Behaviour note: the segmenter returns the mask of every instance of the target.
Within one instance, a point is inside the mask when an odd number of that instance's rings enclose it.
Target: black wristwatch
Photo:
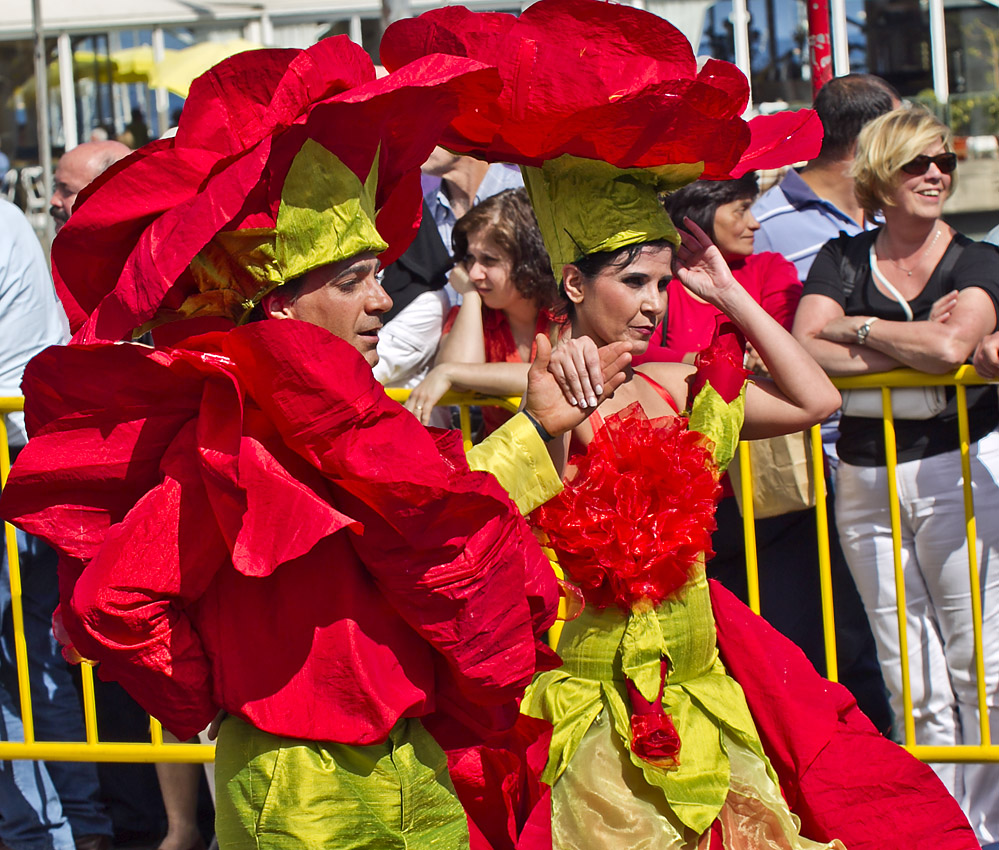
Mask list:
[[[522,411],[534,427],[543,441],[547,443],[553,440],[555,437],[549,433],[539,421],[529,412],[526,409]]]

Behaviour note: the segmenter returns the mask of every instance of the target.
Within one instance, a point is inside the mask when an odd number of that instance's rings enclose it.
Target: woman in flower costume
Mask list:
[[[791,113],[748,125],[740,119],[748,95],[745,80],[729,65],[709,60],[699,67],[683,37],[663,20],[631,8],[582,0],[541,0],[518,18],[445,8],[392,26],[382,42],[382,60],[390,68],[424,53],[446,51],[496,64],[505,85],[499,98],[449,126],[443,144],[463,153],[520,163],[556,275],[573,306],[572,341],[557,349],[551,370],[576,359],[579,340],[629,340],[639,354],[666,313],[664,288],[675,273],[689,289],[730,317],[762,356],[775,381],[750,381],[722,332],[694,369],[677,364],[642,367],[565,443],[551,443],[555,462],[564,469],[565,491],[532,517],[585,602],[582,613],[565,625],[558,646],[564,667],[538,675],[522,703],[521,712],[554,725],[543,780],[551,786],[552,837],[556,848],[784,848],[917,846],[931,834],[933,847],[973,848],[975,839],[956,806],[926,768],[880,737],[840,688],[822,681],[794,647],[704,579],[720,476],[739,441],[796,431],[820,421],[838,402],[838,394],[799,346],[736,283],[718,251],[695,225],[680,235],[661,207],[659,196],[699,177],[721,179],[810,156],[818,140],[811,114]],[[568,381],[579,406],[594,405],[597,388]],[[725,670],[737,668],[745,689]]]
[[[573,339],[633,340],[633,354],[642,354],[666,312],[665,289],[675,270],[686,287],[730,316],[762,355],[776,382],[747,382],[732,334],[723,335],[701,358],[698,371],[678,363],[643,365],[591,418],[590,427],[576,429],[564,468],[565,490],[533,515],[569,578],[580,588],[586,605],[580,616],[565,625],[559,645],[564,667],[537,678],[522,703],[522,712],[550,720],[555,728],[544,780],[552,784],[553,837],[558,848],[643,846],[672,848],[762,846],[763,835],[784,848],[843,847],[838,841],[817,844],[803,838],[778,789],[741,690],[718,660],[704,560],[709,551],[721,474],[731,458],[740,435],[763,437],[811,426],[838,406],[838,393],[787,334],[732,277],[718,250],[694,223],[678,247],[654,192],[647,192],[645,230],[657,238],[579,257],[562,266],[564,291],[572,303]],[[563,173],[590,168],[579,161]],[[612,223],[617,239],[625,221]],[[626,225],[634,230],[635,204]]]

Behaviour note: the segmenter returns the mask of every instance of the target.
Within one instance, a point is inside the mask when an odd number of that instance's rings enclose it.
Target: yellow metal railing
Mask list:
[[[903,369],[888,373],[836,379],[834,383],[841,389],[881,387],[885,408],[884,426],[888,461],[889,493],[895,553],[895,580],[898,599],[901,657],[903,679],[904,739],[906,748],[918,758],[928,762],[972,762],[999,761],[999,747],[991,744],[982,649],[982,614],[979,594],[971,593],[982,744],[977,746],[930,747],[916,744],[909,676],[905,620],[905,592],[901,561],[900,518],[896,484],[895,432],[890,402],[891,388],[914,386],[956,386],[967,535],[969,543],[969,578],[972,587],[979,587],[975,519],[970,474],[970,448],[965,386],[984,384],[971,367],[964,366],[951,374],[936,376]],[[25,739],[21,742],[0,742],[0,759],[16,758],[77,761],[195,762],[213,760],[213,745],[164,743],[160,725],[152,718],[149,743],[102,742],[98,739],[92,669],[82,664],[86,742],[41,742],[34,739],[15,532],[12,526],[4,525],[10,568],[12,614],[15,630],[15,646]],[[834,682],[838,677],[830,554],[823,453],[819,426],[810,430],[815,489],[821,596],[827,675]],[[739,446],[746,557],[750,607],[758,613],[760,605],[752,489],[752,467],[747,443]],[[458,407],[466,450],[472,444],[470,406],[495,405],[514,412],[519,408],[519,398],[490,398],[473,393],[449,393],[440,404]],[[0,415],[0,488],[6,481],[9,465],[5,423]],[[22,400],[18,398],[0,398],[0,414],[21,410]],[[403,402],[409,391],[390,388],[388,395]]]
[[[930,746],[917,744],[911,695],[904,578],[901,556],[901,521],[897,485],[897,457],[894,420],[890,399],[891,389],[905,387],[948,386],[956,388],[959,440],[969,565],[969,582],[972,589],[980,588],[977,548],[977,535],[970,467],[970,446],[966,387],[989,383],[978,376],[971,366],[963,366],[951,374],[933,375],[906,369],[885,373],[833,379],[839,389],[878,388],[882,394],[888,485],[886,494],[891,517],[901,663],[904,747],[924,762],[999,762],[999,747],[991,743],[982,640],[982,614],[980,592],[970,593],[973,629],[980,741],[980,745]],[[822,445],[819,426],[811,428],[812,461],[815,485],[820,581],[827,677],[834,681],[838,679],[829,541]],[[739,448],[747,568],[750,607],[759,614],[758,574],[752,501],[752,471],[748,447],[744,442]]]

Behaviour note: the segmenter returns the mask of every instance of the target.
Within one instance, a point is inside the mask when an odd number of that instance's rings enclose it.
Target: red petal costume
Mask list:
[[[531,626],[541,631],[553,613],[554,589],[547,565],[495,478],[468,470],[457,435],[432,436],[384,393],[364,360],[347,344],[308,324],[263,322],[199,340],[198,350],[157,351],[130,346],[52,348],[31,363],[25,381],[32,438],[19,459],[4,496],[4,514],[57,548],[61,555],[62,621],[81,655],[101,661],[100,674],[118,681],[182,740],[203,729],[221,707],[276,735],[363,744],[382,740],[399,717],[432,713],[441,691],[451,700],[495,706],[516,698],[534,674],[537,649]]]
[[[540,638],[554,618],[558,589],[549,565],[508,494],[492,475],[470,470],[457,434],[428,432],[374,381],[369,363],[349,345],[320,327],[296,321],[259,321],[237,328],[272,290],[323,266],[362,254],[399,255],[416,231],[421,203],[419,169],[449,119],[498,93],[497,72],[464,57],[425,57],[379,81],[362,49],[341,36],[302,50],[259,51],[227,60],[194,83],[175,138],[152,143],[115,166],[86,190],[53,249],[57,283],[90,316],[70,347],[49,349],[31,363],[23,382],[31,434],[2,497],[2,515],[49,542],[60,554],[61,621],[74,646],[182,739],[204,729],[220,708],[228,711],[218,749],[220,834],[231,846],[273,830],[342,846],[467,846],[468,829],[444,770],[444,755],[413,718],[424,718],[442,743],[457,745],[455,759],[473,763],[484,739],[503,733],[513,762],[534,752],[545,724],[517,722],[517,701],[535,672],[558,662]],[[290,783],[266,773],[275,790],[303,796],[274,807],[249,792],[276,753],[294,769]],[[162,325],[179,344],[155,349],[113,342]],[[530,810],[511,806],[510,818],[483,820],[484,832],[516,833]],[[421,815],[399,826],[396,808],[404,793]],[[321,806],[333,807],[327,836],[311,834]],[[511,766],[534,797],[542,792],[533,773]],[[497,789],[512,796],[513,777]]]

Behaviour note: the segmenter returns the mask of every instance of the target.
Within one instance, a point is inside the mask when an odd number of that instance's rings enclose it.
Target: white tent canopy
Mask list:
[[[252,22],[266,20],[273,24],[288,24],[338,20],[358,14],[377,18],[381,13],[381,0],[263,0],[259,2],[231,2],[227,0],[201,0],[195,3],[182,0],[101,0],[41,0],[43,26],[46,33],[66,32],[72,35],[158,27],[180,27],[203,28],[244,26]],[[0,40],[29,39],[33,36],[32,0],[4,0],[3,13],[0,17]]]

